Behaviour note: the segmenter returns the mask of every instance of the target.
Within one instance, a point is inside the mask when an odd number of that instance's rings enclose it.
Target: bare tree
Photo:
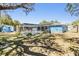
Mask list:
[[[27,14],[28,13],[34,9],[34,7],[33,9],[34,3],[0,3],[0,8],[1,12],[3,10],[14,10],[20,8]],[[0,12],[0,14],[1,14],[1,13]]]
[[[79,16],[79,3],[68,3],[66,6],[66,10],[69,14],[70,12],[71,17],[72,15]],[[77,32],[79,32],[79,25],[77,21],[76,20],[75,25],[77,29]]]
[[[79,16],[79,3],[68,3],[66,6],[66,11],[72,15]]]

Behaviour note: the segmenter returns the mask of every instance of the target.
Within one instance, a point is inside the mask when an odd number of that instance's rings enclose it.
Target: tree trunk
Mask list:
[[[19,32],[19,25],[16,26],[16,31]]]

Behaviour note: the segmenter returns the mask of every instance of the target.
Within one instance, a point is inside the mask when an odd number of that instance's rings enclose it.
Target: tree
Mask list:
[[[33,7],[34,3],[0,3],[0,10],[14,10],[20,8],[27,14],[29,12],[33,10]]]
[[[60,22],[56,20],[55,21],[51,20],[50,23],[53,24],[60,24]]]
[[[79,3],[68,3],[66,6],[66,11],[71,14],[72,17],[72,15],[79,16]],[[79,24],[78,26],[79,22],[76,21],[72,23],[77,24],[75,25],[77,29],[77,32],[79,32],[78,30],[79,28]]]
[[[9,25],[13,25],[13,21],[11,17],[7,14],[5,12],[5,15],[2,15],[0,18],[0,24]]]
[[[2,13],[1,12],[2,11],[10,10],[14,10],[20,8],[27,14],[35,8],[33,8],[34,4],[35,3],[0,3],[0,15],[0,17]],[[11,25],[15,26],[19,24],[19,21],[14,20],[14,22],[6,12],[7,16],[8,17],[5,17],[1,16],[4,18],[0,18],[0,23],[2,24]]]
[[[13,25],[16,32],[16,30],[19,31],[20,22],[16,20],[14,20],[13,23]]]
[[[12,25],[13,23],[12,17],[11,19],[9,15],[7,15],[5,16],[0,17],[0,24],[8,25]]]
[[[49,21],[44,20],[40,22],[40,24],[47,25],[57,24],[61,23],[57,21],[58,20],[54,21],[53,20]]]
[[[72,25],[79,25],[79,20],[76,20],[72,22]]]
[[[79,20],[76,20],[72,22],[72,25],[76,26],[77,30],[78,33],[79,31]]]
[[[45,25],[50,23],[49,22],[49,21],[44,20],[39,23]]]
[[[17,20],[11,20],[13,19],[9,17],[11,16],[6,15],[5,17],[3,16],[4,17],[0,17],[0,24],[3,25],[7,25],[14,26],[15,31],[17,28],[17,31],[19,27],[18,27],[20,24],[21,23]]]
[[[72,15],[79,16],[79,3],[68,3],[66,6],[66,11]]]

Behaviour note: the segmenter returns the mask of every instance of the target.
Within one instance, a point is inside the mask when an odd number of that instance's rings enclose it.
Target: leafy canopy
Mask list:
[[[50,21],[44,20],[40,22],[40,24],[47,25],[55,24],[55,23],[59,24],[60,22],[56,20],[57,21],[52,20]]]
[[[79,25],[79,20],[76,20],[72,22],[72,25]]]

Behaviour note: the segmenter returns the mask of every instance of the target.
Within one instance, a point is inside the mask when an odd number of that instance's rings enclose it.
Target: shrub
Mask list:
[[[28,33],[27,36],[32,36],[32,33]]]
[[[43,33],[49,33],[47,31],[43,31]]]
[[[15,35],[17,38],[20,34],[20,32],[16,32]]]
[[[72,46],[71,48],[70,46],[70,50],[73,51],[75,56],[79,56],[79,47]]]

